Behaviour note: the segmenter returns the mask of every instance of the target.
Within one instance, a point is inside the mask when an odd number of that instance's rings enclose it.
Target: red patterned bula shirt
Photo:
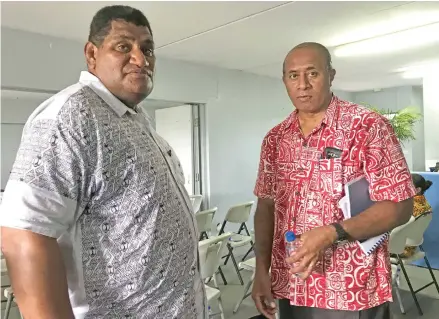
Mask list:
[[[367,257],[355,242],[336,244],[326,250],[320,261],[321,269],[312,273],[310,277],[305,281],[290,275],[286,263],[284,235],[288,229],[300,234],[314,228],[343,220],[343,215],[338,206],[339,200],[344,196],[343,189],[345,184],[354,178],[365,176],[370,184],[370,196],[375,201],[388,201],[399,202],[414,196],[415,190],[401,147],[388,120],[384,117],[366,108],[340,99],[334,96],[320,125],[314,129],[306,139],[301,132],[296,111],[267,134],[263,142],[255,194],[258,198],[272,198],[275,202],[275,226],[273,242],[271,271],[273,296],[278,299],[289,299],[293,305],[331,309],[356,311],[371,308],[392,300],[391,273],[387,241]],[[343,151],[340,158],[322,159],[323,150],[329,146]]]

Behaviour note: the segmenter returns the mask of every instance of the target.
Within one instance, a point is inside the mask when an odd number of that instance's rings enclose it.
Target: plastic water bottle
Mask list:
[[[297,242],[296,240],[297,238],[294,232],[290,231],[287,231],[285,235],[286,244],[286,248],[287,258],[291,256],[298,247],[297,246]]]
[[[294,232],[290,231],[287,231],[285,235],[286,247],[286,252],[287,258],[288,258],[294,254],[294,253],[297,249],[299,245],[299,241],[295,240],[297,239],[297,237]],[[297,266],[299,263],[300,262],[296,262],[294,266]],[[300,274],[295,274],[296,277],[300,277]]]

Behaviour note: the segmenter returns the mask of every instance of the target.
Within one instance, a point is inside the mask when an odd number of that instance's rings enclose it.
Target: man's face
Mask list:
[[[318,50],[312,47],[304,47],[296,49],[289,53],[285,60],[284,67],[284,73],[283,80],[290,98],[296,108],[300,111],[315,113],[319,112],[326,107],[325,103],[330,99],[331,93],[330,88],[335,74],[335,70],[329,70],[327,62],[324,55]]]
[[[131,107],[135,106],[150,94],[153,88],[153,78],[155,67],[154,43],[153,38],[149,30],[146,26],[138,26],[121,20],[112,22],[110,31],[100,46],[97,47],[88,41],[85,50],[89,71],[98,77],[109,91],[127,105]]]

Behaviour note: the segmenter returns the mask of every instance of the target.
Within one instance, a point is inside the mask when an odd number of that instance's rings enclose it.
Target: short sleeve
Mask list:
[[[276,142],[277,138],[277,134],[272,131],[265,136],[262,144],[256,185],[254,191],[255,196],[262,199],[275,199],[275,161],[277,144]]]
[[[365,121],[371,123],[367,125],[367,135],[362,152],[363,165],[366,177],[368,179],[370,186],[369,190],[371,199],[375,201],[382,201],[386,200],[396,202],[402,201],[412,197],[416,194],[409,169],[406,162],[401,146],[389,121],[384,117],[374,113]]]
[[[86,136],[81,136],[79,127],[74,128],[70,125],[56,119],[36,119],[27,124],[24,128],[20,146],[4,194],[1,208],[0,219],[1,226],[27,230],[57,239],[72,226],[83,209],[83,205],[87,200],[91,190],[90,171],[90,161],[86,152]]]

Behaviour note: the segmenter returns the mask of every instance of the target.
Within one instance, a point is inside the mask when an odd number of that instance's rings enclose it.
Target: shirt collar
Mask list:
[[[325,116],[322,121],[325,125],[330,126],[337,122],[339,110],[339,106],[340,100],[334,95],[332,95],[331,101],[325,113]],[[291,126],[293,130],[298,129],[299,129],[299,122],[298,117],[297,115],[298,111],[297,109],[291,113],[287,120],[285,127],[286,129],[290,127]]]
[[[127,106],[113,95],[96,76],[87,71],[82,71],[80,75],[79,83],[89,86],[99,97],[100,97],[114,110],[119,117],[122,117],[127,111],[131,114],[138,114],[132,109]]]

